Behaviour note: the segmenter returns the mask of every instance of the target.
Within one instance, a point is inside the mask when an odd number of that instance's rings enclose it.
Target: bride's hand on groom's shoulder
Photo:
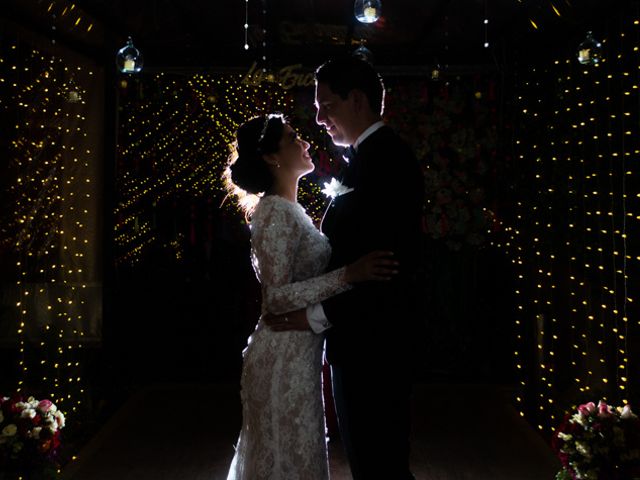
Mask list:
[[[306,308],[279,315],[268,313],[264,314],[261,318],[263,322],[275,331],[305,330],[311,330],[306,315]]]

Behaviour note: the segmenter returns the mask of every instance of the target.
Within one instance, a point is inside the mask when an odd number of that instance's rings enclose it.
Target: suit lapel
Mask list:
[[[350,156],[345,153],[345,158],[348,158],[348,163],[345,168],[340,179],[341,183],[356,190],[358,189],[359,170],[364,165],[361,165],[363,156],[367,155],[367,151],[374,149],[384,137],[384,133],[389,127],[384,126],[375,131],[360,144],[357,151],[353,150]],[[335,215],[339,214],[339,208],[336,208],[336,203],[339,197],[336,197],[330,202],[324,214],[320,225],[321,231],[331,239]],[[378,138],[381,134],[383,136]]]

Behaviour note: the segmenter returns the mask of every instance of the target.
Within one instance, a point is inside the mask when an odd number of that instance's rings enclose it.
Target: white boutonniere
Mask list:
[[[333,177],[330,182],[324,182],[325,187],[322,191],[325,195],[334,199],[339,196],[351,192],[355,190],[342,184],[340,181]]]

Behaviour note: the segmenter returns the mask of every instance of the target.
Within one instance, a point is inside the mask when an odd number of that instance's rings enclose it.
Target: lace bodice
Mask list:
[[[227,480],[328,480],[328,461],[326,448],[321,383],[323,336],[309,331],[274,332],[259,321],[244,352],[241,392],[243,408],[243,425]],[[317,230],[301,206],[278,196],[267,196],[262,199],[253,214],[251,225],[251,253],[253,266],[262,286],[262,311],[278,314],[304,308],[347,290],[350,286],[344,282],[344,267],[324,274],[331,253],[328,239]]]
[[[319,276],[328,263],[331,252],[328,239],[319,232],[300,205],[275,195],[264,197],[260,202],[254,213],[251,226],[252,263],[262,287],[263,300],[262,311],[277,314],[304,308],[348,289],[349,285],[344,280],[344,267]]]

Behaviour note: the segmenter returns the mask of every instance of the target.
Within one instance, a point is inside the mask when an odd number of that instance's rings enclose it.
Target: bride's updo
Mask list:
[[[274,182],[274,178],[263,156],[279,151],[279,143],[284,131],[284,120],[281,114],[269,114],[255,117],[245,122],[237,129],[235,142],[231,146],[230,164],[225,173],[227,188],[231,194],[236,195],[241,206],[246,212],[250,212],[260,197],[271,188]]]

